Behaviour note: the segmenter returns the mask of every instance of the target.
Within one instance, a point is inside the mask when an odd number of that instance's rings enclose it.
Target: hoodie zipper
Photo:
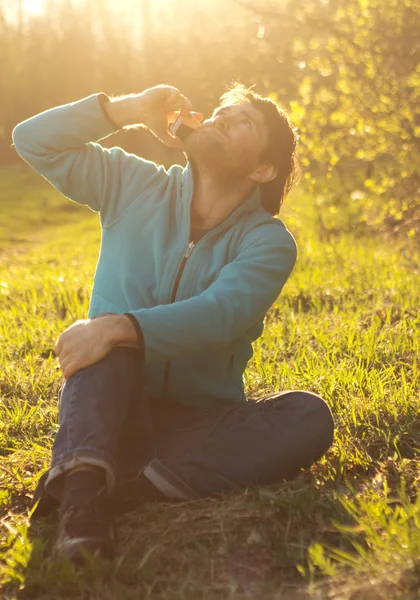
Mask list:
[[[186,263],[195,245],[193,241],[190,241],[188,245],[187,249],[185,253],[176,278],[172,292],[171,299],[172,304],[175,300],[179,285],[181,277],[185,268]]]
[[[196,245],[192,239],[189,243],[178,271],[172,292],[171,299],[172,304],[175,300],[181,277],[185,268],[186,263],[192,251]],[[170,368],[171,360],[165,362],[163,397],[164,400],[166,398],[169,386]],[[226,221],[222,222],[224,228],[238,216],[238,212],[239,208],[243,211],[244,204],[231,214]],[[221,225],[219,225],[211,230],[213,234],[221,229]],[[208,234],[207,234],[201,239],[204,239]],[[197,243],[201,242],[200,239]]]
[[[174,303],[179,286],[180,281],[188,259],[190,256],[195,245],[194,241],[190,240],[182,261],[178,271],[172,291],[171,298],[171,303]],[[167,395],[169,384],[170,370],[171,360],[165,362],[164,383],[163,397],[165,400]]]

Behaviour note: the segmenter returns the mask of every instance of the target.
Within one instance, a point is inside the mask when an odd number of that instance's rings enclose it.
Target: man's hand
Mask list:
[[[110,103],[106,104],[106,110],[109,116],[113,121],[121,126],[126,126],[134,124],[143,124],[159,139],[168,146],[183,148],[183,142],[169,132],[169,126],[181,114],[185,116],[184,123],[192,128],[198,128],[203,117],[201,113],[191,111],[191,101],[176,88],[166,85],[159,85],[148,89],[139,94],[110,99]]]
[[[176,147],[183,148],[183,142],[168,131],[169,124],[173,123],[181,113],[184,117],[184,123],[194,128],[199,127],[199,123],[203,118],[202,113],[191,112],[192,106],[190,100],[181,93],[177,88],[166,85],[159,85],[145,90],[139,97],[143,118],[142,123],[159,139],[166,145]]]
[[[107,356],[113,348],[119,346],[138,347],[137,335],[133,326],[129,319],[125,315],[111,314],[92,319],[78,320],[61,334],[55,346],[55,352],[58,357],[64,377],[68,379],[80,370],[98,362]]]
[[[78,320],[61,334],[55,346],[55,352],[59,359],[60,365],[64,376],[67,380],[78,371],[100,361],[111,351],[113,346],[109,332],[104,320],[105,319],[94,319]]]

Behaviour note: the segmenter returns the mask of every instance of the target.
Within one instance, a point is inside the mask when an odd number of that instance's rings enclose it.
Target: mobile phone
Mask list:
[[[189,135],[195,130],[191,127],[183,123],[185,116],[180,114],[172,125],[170,129],[171,134],[176,136],[184,142]],[[188,116],[192,116],[190,113]]]

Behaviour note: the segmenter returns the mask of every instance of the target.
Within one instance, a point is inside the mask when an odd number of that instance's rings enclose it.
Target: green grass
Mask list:
[[[248,392],[254,396],[281,389],[305,389],[319,392],[331,406],[337,422],[336,441],[326,457],[293,482],[214,499],[178,504],[151,505],[118,520],[120,556],[110,566],[93,559],[81,573],[49,556],[55,525],[47,521],[28,529],[28,508],[39,471],[47,469],[52,441],[57,428],[57,392],[62,377],[52,349],[60,332],[76,319],[85,318],[99,243],[98,216],[63,199],[35,174],[19,168],[0,171],[0,582],[2,598],[80,599],[257,599],[415,599],[420,585],[420,499],[416,499],[420,477],[419,460],[420,425],[418,395],[420,261],[413,248],[414,238],[395,240],[344,233],[340,237],[320,226],[310,198],[298,190],[288,203],[284,218],[298,239],[299,262],[280,299],[268,314],[265,333],[258,343],[246,377]]]

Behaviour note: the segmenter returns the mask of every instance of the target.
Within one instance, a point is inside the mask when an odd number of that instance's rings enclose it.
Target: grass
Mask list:
[[[28,508],[39,472],[47,468],[52,440],[57,429],[57,392],[62,378],[53,351],[56,338],[71,322],[86,315],[99,242],[98,216],[64,199],[34,173],[18,168],[0,172],[0,585],[2,598],[130,600],[135,598],[184,600],[209,599],[302,600],[307,598],[344,600],[417,599],[420,585],[420,497],[416,496],[420,479],[419,458],[420,426],[418,396],[419,260],[411,239],[392,240],[377,235],[358,237],[355,232],[335,234],[320,226],[312,199],[301,192],[290,198],[285,220],[298,239],[299,262],[284,291],[267,316],[266,331],[255,347],[255,354],[246,374],[247,390],[252,397],[280,389],[308,389],[320,393],[332,407],[337,426],[335,443],[325,458],[294,481],[214,499],[177,504],[149,505],[118,520],[120,556],[109,566],[96,559],[82,572],[74,571],[68,563],[55,561],[49,554],[55,524],[48,521],[28,528]]]

